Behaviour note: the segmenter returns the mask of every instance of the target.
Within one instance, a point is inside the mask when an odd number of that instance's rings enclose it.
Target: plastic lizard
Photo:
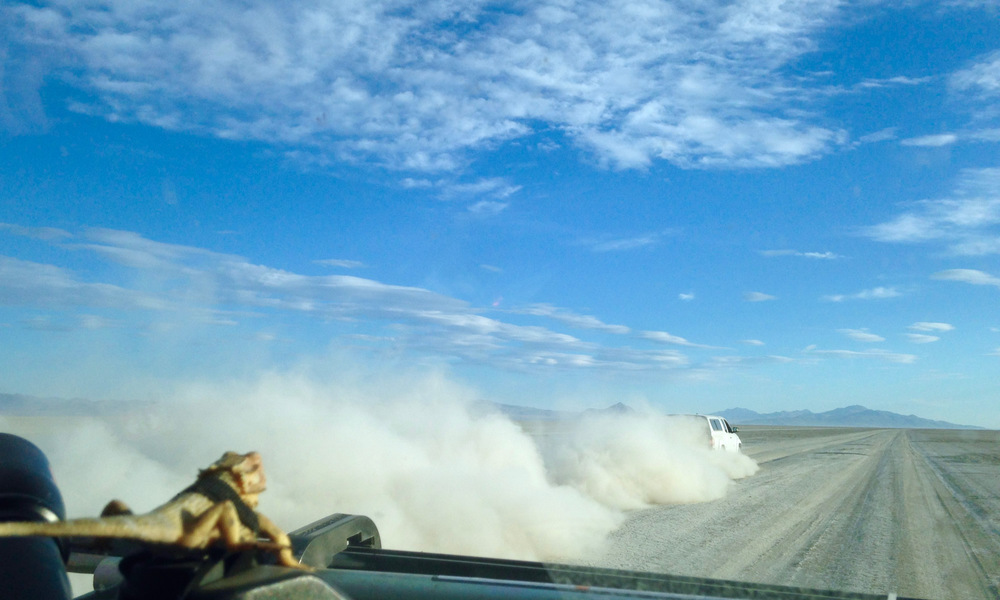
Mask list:
[[[290,538],[269,519],[256,511],[258,495],[266,489],[266,480],[260,455],[256,452],[245,454],[227,452],[207,469],[200,470],[196,482],[164,504],[145,514],[133,514],[122,501],[112,500],[103,510],[100,518],[85,518],[53,522],[16,522],[0,523],[0,537],[25,536],[40,536],[64,538],[91,538],[115,540],[133,540],[141,543],[166,545],[192,549],[204,549],[220,543],[232,551],[257,548],[276,552],[279,564],[304,569],[292,556]],[[259,540],[259,535],[269,541]]]

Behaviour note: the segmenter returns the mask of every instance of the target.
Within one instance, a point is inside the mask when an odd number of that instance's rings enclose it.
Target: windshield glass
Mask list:
[[[821,0],[447,2],[443,1],[5,2],[0,13],[0,428],[36,442],[48,454],[71,517],[95,516],[115,497],[144,512],[172,497],[224,451],[259,451],[269,476],[259,509],[287,531],[336,512],[369,515],[389,548],[547,561],[771,584],[934,598],[996,598],[1000,574],[1000,384],[1000,15],[993,1],[832,2]]]

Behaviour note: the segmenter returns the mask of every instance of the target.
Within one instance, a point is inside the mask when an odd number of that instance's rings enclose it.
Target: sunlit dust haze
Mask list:
[[[259,509],[289,531],[336,512],[368,515],[376,522],[384,547],[535,560],[580,560],[600,553],[605,537],[622,523],[626,511],[655,505],[707,501],[723,496],[736,478],[753,474],[757,465],[746,456],[711,452],[703,433],[661,415],[589,415],[560,421],[557,432],[526,434],[522,427],[477,398],[476,391],[437,373],[336,371],[350,375],[322,375],[314,368],[262,374],[255,380],[180,384],[167,401],[117,415],[85,417],[0,417],[0,429],[27,436],[48,454],[71,517],[96,515],[110,498],[120,498],[137,511],[148,511],[190,483],[197,471],[228,450],[262,452],[269,487]]]
[[[659,504],[674,504],[710,501],[725,495],[733,479],[752,475],[758,468],[753,460],[742,454],[713,451],[710,447],[704,422],[649,413],[626,414],[588,414],[576,421],[562,433],[544,437],[541,441],[550,475],[554,482],[571,486],[605,505],[621,509],[637,509]]]

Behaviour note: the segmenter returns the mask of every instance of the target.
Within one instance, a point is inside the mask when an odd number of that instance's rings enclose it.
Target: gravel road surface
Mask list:
[[[610,551],[597,564],[608,567],[788,585],[938,599],[1000,599],[1000,432],[988,431],[749,427],[740,427],[745,452],[762,466],[756,475],[735,482],[726,498],[708,503],[659,507],[632,512],[623,526],[612,535]]]

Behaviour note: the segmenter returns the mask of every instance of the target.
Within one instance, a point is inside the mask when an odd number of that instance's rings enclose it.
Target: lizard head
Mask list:
[[[241,454],[231,451],[225,453],[222,457],[207,468],[199,471],[199,477],[217,475],[230,481],[237,492],[248,505],[255,506],[257,502],[257,495],[266,490],[266,479],[260,454],[256,452]]]

